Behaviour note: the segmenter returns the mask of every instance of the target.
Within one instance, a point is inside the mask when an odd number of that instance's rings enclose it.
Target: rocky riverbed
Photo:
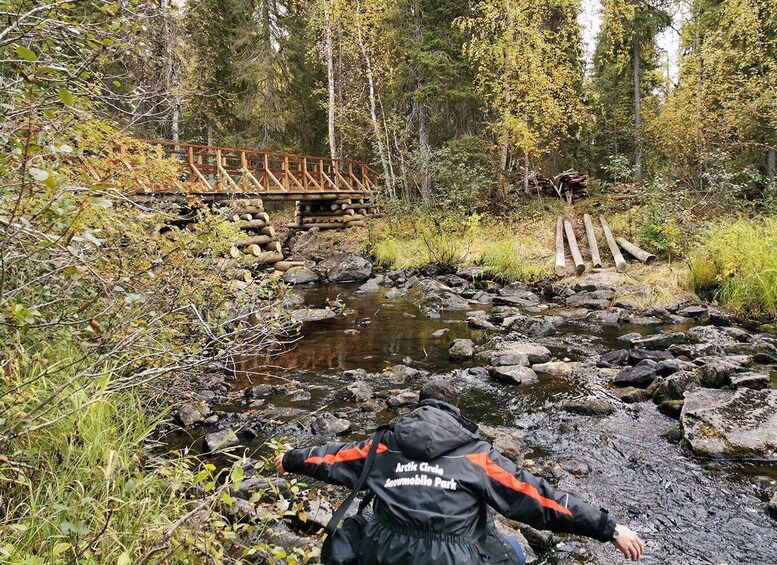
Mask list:
[[[462,412],[483,424],[480,432],[510,458],[561,487],[610,510],[615,517],[635,528],[647,541],[646,563],[777,563],[777,524],[768,514],[776,512],[777,393],[774,389],[777,338],[757,325],[738,322],[718,309],[681,302],[669,308],[641,308],[638,300],[647,290],[612,272],[593,273],[566,283],[501,284],[474,267],[444,274],[428,269],[376,273],[367,259],[349,254],[312,257],[311,266],[288,271],[283,278],[296,288],[286,304],[301,327],[301,338],[279,357],[248,359],[231,375],[216,371],[203,381],[198,400],[180,407],[179,417],[183,430],[175,441],[194,443],[204,451],[247,448],[252,455],[262,454],[265,440],[284,437],[301,446],[339,438],[356,439],[412,408],[424,381],[440,374],[454,380],[462,392]],[[614,563],[619,556],[612,546],[570,536],[554,536],[504,521],[500,527],[523,531],[539,563]],[[324,523],[329,515],[323,495],[308,509],[315,523]]]

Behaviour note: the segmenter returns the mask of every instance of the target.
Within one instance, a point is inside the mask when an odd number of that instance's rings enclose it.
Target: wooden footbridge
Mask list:
[[[207,200],[220,200],[238,195],[260,196],[266,200],[283,200],[290,201],[341,200],[351,195],[358,197],[368,196],[377,189],[379,174],[363,162],[283,153],[266,152],[255,150],[154,140],[143,140],[148,144],[161,150],[164,155],[179,164],[180,172],[178,178],[166,184],[145,184],[135,187],[136,192],[143,194],[164,194],[168,195],[195,194]]]
[[[295,219],[289,226],[294,229],[341,229],[364,225],[367,218],[376,212],[373,200],[379,181],[378,173],[363,162],[225,147],[153,140],[141,140],[156,149],[160,158],[171,160],[178,168],[178,174],[161,182],[138,182],[128,190],[137,199],[161,199],[228,209],[227,214],[238,226],[243,236],[233,244],[230,253],[231,258],[249,266],[273,263],[278,270],[285,270],[298,264],[284,259],[281,247],[264,206],[265,201],[292,201],[296,203]],[[180,222],[187,228],[196,229],[191,219]]]

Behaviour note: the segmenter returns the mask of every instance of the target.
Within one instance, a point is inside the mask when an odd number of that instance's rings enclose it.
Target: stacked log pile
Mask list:
[[[536,191],[538,195],[549,197],[559,198],[570,204],[588,196],[587,175],[573,170],[569,170],[550,178],[542,176],[538,173],[532,173],[529,180],[529,186]]]
[[[281,249],[281,245],[276,236],[275,230],[270,224],[268,215],[264,210],[262,199],[240,199],[233,202],[231,212],[231,219],[238,224],[242,234],[241,238],[236,241],[230,249],[229,254],[234,259],[238,259],[243,263],[250,266],[281,262],[284,258]]]
[[[377,210],[370,202],[368,198],[343,198],[338,199],[311,201],[296,201],[295,220],[289,224],[290,228],[305,230],[313,228],[326,229],[341,229],[358,226],[364,226],[368,217],[375,214]]]

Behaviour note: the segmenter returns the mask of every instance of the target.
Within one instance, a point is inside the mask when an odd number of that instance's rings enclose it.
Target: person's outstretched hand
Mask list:
[[[644,551],[644,543],[637,534],[627,527],[622,525],[617,525],[616,528],[618,535],[617,539],[613,540],[612,542],[623,554],[627,558],[635,561],[640,558]]]
[[[284,447],[287,451],[276,456],[274,460],[274,465],[277,472],[281,475],[286,475],[287,473],[283,466],[283,458],[285,453],[292,449],[292,446],[288,444],[284,444]]]

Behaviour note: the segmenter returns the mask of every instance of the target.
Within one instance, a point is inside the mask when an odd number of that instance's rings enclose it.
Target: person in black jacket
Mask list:
[[[421,391],[417,408],[397,421],[392,430],[387,430],[378,446],[375,462],[365,483],[375,494],[374,513],[366,527],[359,551],[361,563],[396,564],[414,564],[523,563],[522,551],[513,540],[502,538],[495,530],[488,506],[507,517],[540,529],[584,535],[605,542],[611,542],[629,559],[638,560],[644,550],[644,543],[632,530],[613,521],[605,510],[596,508],[568,494],[557,491],[545,481],[517,467],[477,435],[477,425],[461,415],[457,407],[458,396],[452,382],[440,379],[427,382]],[[297,473],[353,489],[359,477],[372,439],[354,443],[331,443],[314,448],[291,449],[274,460],[279,473]]]

